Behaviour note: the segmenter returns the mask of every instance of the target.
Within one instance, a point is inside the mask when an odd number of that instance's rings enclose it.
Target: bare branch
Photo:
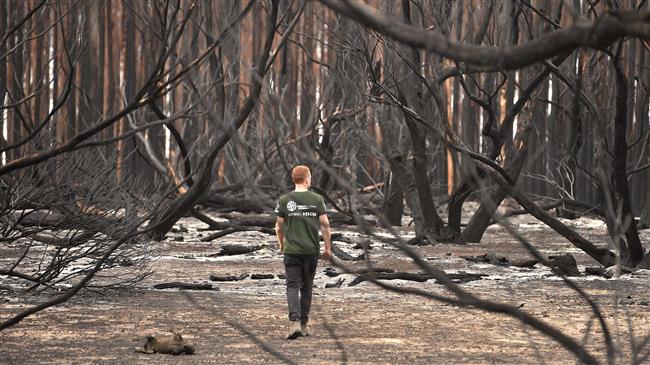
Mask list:
[[[529,42],[509,47],[489,47],[459,43],[437,32],[422,30],[377,13],[374,8],[360,1],[346,0],[320,0],[326,5],[334,10],[347,16],[374,30],[410,46],[429,51],[458,62],[482,66],[492,66],[502,70],[513,70],[583,47],[602,48],[626,36],[634,36],[642,38],[650,38],[650,12],[611,12],[603,15],[593,23],[578,23],[569,28],[553,31]]]

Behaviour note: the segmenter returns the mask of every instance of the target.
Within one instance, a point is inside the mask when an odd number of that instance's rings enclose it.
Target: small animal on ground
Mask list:
[[[135,348],[136,353],[137,352],[148,354],[154,354],[158,353],[175,355],[184,354],[193,354],[195,351],[195,346],[185,341],[179,333],[173,333],[170,335],[148,336],[145,338],[145,342],[142,348]]]

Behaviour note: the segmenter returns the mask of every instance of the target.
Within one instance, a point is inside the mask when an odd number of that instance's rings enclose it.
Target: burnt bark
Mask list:
[[[426,145],[427,131],[420,125],[416,124],[405,110],[402,110],[405,123],[408,129],[413,149],[413,176],[424,227],[423,233],[431,243],[447,239],[441,233],[444,224],[437,212],[433,200],[428,171],[429,163],[426,151]],[[404,66],[404,69],[409,75],[397,90],[399,100],[404,107],[412,107],[418,114],[423,115],[422,87],[419,76],[414,73],[419,72],[419,66],[421,62],[419,51],[414,48],[407,48],[408,56],[404,63],[410,62],[410,66]],[[402,14],[405,22],[411,25],[411,12],[409,0],[402,0]]]
[[[472,217],[462,235],[467,242],[480,242],[483,235],[502,200],[507,196],[507,191],[502,188],[489,185],[489,189],[482,194],[481,204],[476,212]],[[519,126],[515,140],[511,148],[507,152],[504,169],[514,182],[516,181],[527,157],[530,135],[533,128],[529,113],[521,117],[525,119],[523,125]]]
[[[548,78],[553,68],[548,66],[531,81],[518,98],[517,102],[508,109],[499,127],[493,125],[493,120],[489,118],[481,133],[489,140],[485,153],[490,159],[495,160],[505,145],[506,151],[511,151],[514,147],[510,137],[515,119],[531,99],[538,88]],[[475,172],[466,176],[450,198],[448,218],[449,227],[456,232],[460,232],[460,225],[462,206],[465,201],[484,179],[486,173],[478,168]],[[463,236],[466,241],[469,236],[473,240],[480,240],[467,242],[479,242],[492,217],[488,208],[478,218],[475,213],[472,219],[477,227],[473,227],[467,235],[463,231]],[[498,206],[503,198],[503,194],[495,194],[490,203]],[[569,55],[565,53],[551,63],[555,66],[559,66]]]
[[[414,179],[412,173],[405,164],[404,157],[399,156],[388,158],[388,163],[391,170],[391,174],[395,177],[397,182],[404,190],[405,200],[410,210],[415,226],[416,235],[423,235],[426,227],[420,208],[420,204],[417,190],[414,183]]]
[[[636,223],[631,207],[627,176],[627,154],[628,148],[626,135],[628,118],[628,89],[627,78],[615,57],[614,66],[616,81],[616,91],[613,148],[613,158],[611,174],[607,176],[605,161],[604,141],[600,142],[598,155],[601,161],[599,167],[600,187],[603,201],[607,203],[605,208],[607,226],[610,235],[621,251],[621,258],[625,264],[634,267],[643,260],[644,254],[643,247],[637,230]],[[624,232],[625,240],[618,234]],[[610,185],[607,180],[612,181]]]

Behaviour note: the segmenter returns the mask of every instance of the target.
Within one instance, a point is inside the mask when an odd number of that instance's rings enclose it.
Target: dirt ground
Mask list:
[[[131,289],[101,293],[86,291],[64,304],[30,317],[17,325],[0,333],[0,363],[5,364],[169,364],[347,363],[352,364],[553,364],[575,363],[574,356],[550,339],[506,316],[453,306],[414,296],[388,292],[366,282],[348,288],[352,275],[341,275],[347,281],[339,288],[325,288],[326,284],[337,280],[322,273],[328,263],[320,261],[315,283],[310,336],[291,341],[283,339],[288,326],[284,281],[276,276],[283,273],[281,257],[273,248],[274,237],[258,233],[238,233],[208,243],[200,242],[202,223],[188,217],[180,222],[189,232],[171,233],[165,242],[154,244],[156,257],[150,264],[155,273]],[[515,259],[529,257],[524,248],[497,225],[490,227],[481,244],[454,245],[444,244],[416,247],[417,251],[432,264],[450,273],[463,272],[488,274],[482,279],[460,285],[482,298],[513,304],[583,342],[604,362],[602,334],[585,303],[546,268],[537,265],[533,268],[503,267],[466,261],[460,255],[480,255],[489,251]],[[601,305],[620,351],[617,356],[621,363],[631,363],[631,334],[638,340],[650,332],[650,270],[642,270],[613,279],[585,275],[574,280]],[[512,218],[520,231],[546,255],[570,253],[576,256],[580,272],[596,263],[562,238],[528,216]],[[195,355],[147,355],[133,352],[145,335],[175,330],[196,345]],[[373,240],[370,256],[374,265],[402,271],[419,271],[409,258],[389,244]],[[46,299],[38,296],[26,297],[0,289],[0,321]],[[607,238],[604,224],[596,220],[583,218],[568,222],[595,243],[604,244]],[[153,284],[171,281],[212,283],[215,291],[154,290]],[[268,245],[264,249],[245,255],[212,257],[223,244]],[[250,278],[235,282],[211,282],[209,275],[238,275],[243,273],[275,274],[275,279],[254,280]],[[447,294],[446,289],[430,280],[424,283],[395,280],[389,283],[423,289],[439,294]],[[335,242],[347,252],[355,256],[362,252],[349,243]],[[355,239],[359,236],[352,226],[333,230]],[[12,250],[3,250],[0,257],[0,268],[12,260]],[[18,285],[16,281],[0,275],[0,284]],[[402,227],[402,234],[412,237],[411,228]],[[642,231],[642,237],[646,243],[650,232]],[[361,269],[364,262],[351,264]]]

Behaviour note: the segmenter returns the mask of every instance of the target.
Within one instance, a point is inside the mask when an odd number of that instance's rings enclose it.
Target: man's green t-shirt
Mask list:
[[[284,218],[285,244],[283,253],[296,255],[305,254],[318,254],[320,251],[319,226],[320,228],[319,216],[325,214],[325,206],[323,198],[319,194],[309,191],[294,191],[280,197],[276,206],[275,215]]]

